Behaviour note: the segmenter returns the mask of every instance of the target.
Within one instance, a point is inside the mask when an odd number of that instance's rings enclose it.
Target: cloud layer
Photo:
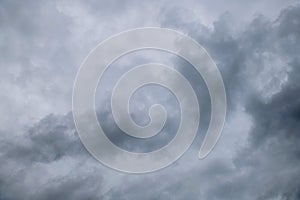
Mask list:
[[[109,1],[99,3],[95,1],[88,4],[78,1],[71,3],[66,1],[50,2],[29,2],[25,4],[3,1],[0,10],[0,26],[3,31],[0,35],[1,71],[1,102],[0,173],[0,199],[6,200],[17,199],[188,199],[293,199],[300,199],[300,172],[299,168],[300,142],[299,132],[300,128],[300,7],[297,5],[286,7],[291,2],[267,1],[265,6],[255,2],[248,13],[243,14],[247,7],[238,2],[232,1],[224,10],[208,2],[201,4],[191,1],[184,5],[178,1],[171,5],[166,1],[141,4],[136,1],[126,1],[120,4]],[[81,143],[75,129],[70,106],[72,87],[77,68],[93,46],[113,33],[135,27],[152,25],[173,28],[183,32],[194,38],[206,48],[216,62],[223,76],[228,98],[228,115],[223,134],[214,151],[205,160],[198,160],[197,155],[209,118],[209,102],[205,85],[186,62],[164,54],[160,56],[153,52],[143,52],[114,65],[116,69],[125,71],[129,66],[155,59],[162,61],[167,59],[188,78],[199,96],[202,112],[201,130],[191,149],[173,165],[157,172],[141,175],[133,175],[120,173],[103,166],[91,157]],[[107,73],[108,77],[114,77],[103,81],[105,90],[99,91],[98,118],[106,129],[110,130],[111,138],[115,143],[125,148],[144,151],[154,148],[169,140],[179,119],[178,105],[173,96],[161,88],[150,87],[140,91],[133,99],[132,106],[133,118],[140,124],[146,123],[148,119],[145,112],[152,103],[157,103],[155,96],[162,97],[161,103],[166,105],[170,115],[165,131],[165,135],[147,145],[147,141],[135,148],[138,142],[128,138],[120,137],[121,131],[117,129],[112,119],[109,104],[109,90],[114,84],[112,80],[118,76],[113,70]],[[213,8],[210,14],[204,15],[206,8]]]

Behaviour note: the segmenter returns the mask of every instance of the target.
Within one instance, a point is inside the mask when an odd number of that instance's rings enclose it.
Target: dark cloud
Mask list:
[[[167,7],[163,5],[158,18],[160,25],[183,31],[193,37],[207,49],[221,70],[227,91],[229,111],[223,134],[218,144],[209,157],[201,161],[197,160],[197,151],[202,138],[197,139],[190,150],[178,161],[169,167],[154,173],[139,175],[123,174],[105,167],[92,158],[82,145],[75,130],[72,114],[60,115],[49,115],[23,132],[18,133],[1,130],[0,149],[0,199],[174,199],[268,199],[293,200],[300,199],[300,172],[299,168],[300,148],[299,140],[300,120],[300,55],[300,6],[289,7],[283,10],[277,19],[273,20],[258,14],[250,23],[237,27],[237,22],[230,12],[225,13],[209,27],[204,25],[197,19],[186,21],[189,10]],[[75,3],[71,9],[65,3],[36,5],[42,9],[29,11],[30,4],[21,6],[3,1],[0,14],[1,26],[5,32],[5,43],[0,43],[5,60],[1,65],[12,63],[14,59],[22,64],[21,75],[17,76],[16,84],[21,88],[24,83],[37,84],[49,75],[47,80],[52,81],[58,69],[50,67],[53,63],[61,65],[73,65],[86,54],[88,49],[100,36],[91,39],[85,47],[77,52],[71,44],[85,33],[90,33],[92,28],[84,25],[82,15],[93,24],[95,19],[90,15],[101,17],[101,14],[87,14],[93,11],[92,7],[100,7],[95,0],[93,6],[80,7]],[[48,68],[40,73],[31,67],[29,54],[19,53],[18,46],[32,46],[27,51],[46,61]],[[199,78],[194,77],[193,71],[178,67],[189,79],[199,94],[207,94],[202,91],[205,87]],[[101,105],[99,119],[105,119],[106,128],[114,130],[106,103]],[[69,25],[73,23],[82,28],[62,45],[60,38],[69,38],[68,34],[73,31]],[[203,99],[204,117],[209,119],[209,99]],[[49,26],[60,31],[49,32],[43,27],[50,19],[55,19]],[[46,40],[54,45],[46,49],[42,48],[38,43]],[[130,146],[129,142],[115,136],[114,140],[121,145]],[[123,6],[109,2],[110,9],[121,11]],[[68,68],[62,75],[71,76],[76,73]],[[55,89],[45,97],[52,97],[59,94]],[[143,92],[136,102],[143,101],[146,96]],[[18,10],[15,15],[9,14],[6,10]],[[31,82],[37,75],[44,74],[35,82]],[[177,64],[184,65],[187,64],[174,58]],[[11,95],[6,102],[12,97],[19,98],[18,93]],[[138,121],[141,110],[137,110],[136,117]],[[107,10],[103,15],[111,19]],[[169,123],[176,122],[176,115]],[[59,81],[58,88],[65,85]],[[162,102],[167,104],[168,97]],[[145,102],[150,105],[153,100]],[[73,50],[68,50],[70,44]],[[43,89],[39,88],[32,93]],[[17,36],[20,31],[22,36]],[[74,61],[69,61],[78,56]],[[26,90],[31,91],[29,86]],[[104,100],[108,95],[104,95]]]
[[[51,199],[55,198],[68,199],[81,199],[88,198],[95,199],[95,193],[100,190],[101,184],[94,185],[95,180],[99,184],[102,176],[96,176],[97,172],[93,175],[93,168],[89,165],[88,170],[81,168],[88,162],[93,164],[93,161],[83,147],[75,131],[71,113],[65,116],[58,116],[50,115],[46,117],[37,124],[31,128],[24,134],[9,140],[1,141],[1,152],[3,152],[0,157],[2,162],[0,176],[1,183],[0,192],[0,197],[4,199]]]

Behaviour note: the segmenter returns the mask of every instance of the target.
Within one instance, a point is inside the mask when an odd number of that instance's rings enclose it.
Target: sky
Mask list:
[[[222,1],[218,0],[178,1],[138,1],[134,0],[116,1],[57,1],[12,1],[0,0],[0,141],[0,200],[71,199],[102,199],[107,200],[122,199],[126,200],[143,199],[187,199],[216,200],[221,199],[240,200],[295,200],[300,199],[300,25],[300,1],[258,0],[243,2],[236,0]],[[227,95],[227,116],[222,134],[215,148],[205,159],[199,160],[197,155],[210,119],[210,101],[204,81],[186,61],[165,52],[146,50],[132,53],[121,58],[112,64],[99,84],[96,93],[96,108],[99,122],[111,140],[117,145],[130,151],[143,152],[151,151],[163,146],[174,137],[180,118],[178,103],[170,91],[158,86],[146,86],[135,93],[130,104],[132,118],[137,124],[146,125],[149,121],[147,111],[151,105],[158,103],[163,104],[168,112],[168,118],[162,132],[153,138],[141,141],[127,136],[117,126],[111,114],[110,102],[111,90],[120,76],[136,65],[154,61],[171,65],[188,79],[193,87],[200,102],[201,114],[200,126],[196,139],[190,148],[181,158],[171,165],[159,171],[143,174],[131,174],[119,172],[102,165],[91,156],[82,144],[76,131],[72,113],[72,92],[76,74],[83,60],[94,47],[105,39],[122,31],[141,27],[157,27],[170,28],[181,32],[193,38],[206,49],[217,65],[222,75]]]

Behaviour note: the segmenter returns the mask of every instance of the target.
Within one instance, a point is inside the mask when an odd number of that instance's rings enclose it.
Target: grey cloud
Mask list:
[[[242,56],[240,62],[235,63],[227,62],[220,62],[235,69],[234,73],[239,75],[242,79],[231,77],[229,78],[235,83],[243,81],[245,84],[233,85],[234,90],[236,90],[238,95],[245,95],[244,104],[247,112],[252,116],[253,122],[253,127],[249,135],[249,146],[238,153],[234,161],[237,170],[230,183],[222,185],[225,188],[231,188],[230,192],[219,194],[218,189],[212,190],[211,195],[221,198],[228,196],[228,198],[247,199],[270,199],[274,198],[283,199],[299,199],[299,170],[297,169],[299,164],[299,119],[298,115],[299,105],[299,54],[290,50],[298,49],[298,44],[300,33],[296,26],[299,22],[299,7],[293,7],[284,10],[275,22],[271,22],[262,17],[255,19],[243,33],[240,38],[236,38]],[[266,57],[261,56],[265,54],[274,54],[271,60],[265,61]],[[227,49],[233,56],[235,55],[228,45]],[[272,88],[273,84],[278,87]],[[232,89],[230,84],[228,90]],[[274,59],[279,62],[273,62]],[[252,60],[256,60],[254,64]],[[266,69],[268,73],[264,73]],[[238,97],[234,95],[230,97]],[[237,102],[236,99],[232,102]]]
[[[50,115],[46,117],[37,124],[31,128],[23,135],[9,140],[1,141],[1,152],[6,152],[1,155],[1,169],[0,178],[2,183],[0,190],[1,198],[6,199],[51,199],[55,198],[74,199],[81,199],[85,197],[93,196],[96,191],[98,191],[101,184],[94,184],[96,178],[92,175],[93,166],[89,165],[89,171],[80,167],[88,162],[92,164],[91,159],[81,144],[75,131],[71,113],[65,116],[58,116]],[[101,176],[97,176],[97,181],[101,180]]]
[[[173,8],[163,5],[156,20],[150,23],[180,30],[190,35],[205,46],[219,66],[226,85],[229,104],[228,124],[221,139],[212,153],[207,159],[198,161],[196,150],[201,142],[201,137],[194,142],[193,146],[181,159],[171,166],[158,172],[138,176],[119,173],[109,169],[100,164],[91,157],[80,142],[75,130],[71,113],[62,116],[50,115],[21,133],[14,133],[13,129],[1,130],[0,179],[0,199],[158,199],[299,199],[299,123],[299,79],[300,75],[299,66],[300,34],[299,30],[300,8],[296,6],[283,10],[275,21],[259,15],[251,23],[240,27],[234,27],[236,18],[229,12],[223,15],[209,27],[196,20],[185,21],[188,10]],[[7,90],[13,88],[10,84],[17,85],[18,90],[10,95],[1,94],[6,101],[3,107],[8,116],[11,98],[22,99],[17,91],[23,89],[30,94],[43,93],[44,87],[38,88],[40,83],[58,81],[52,92],[46,92],[46,97],[55,102],[65,101],[69,103],[70,98],[63,95],[72,93],[65,88],[72,88],[72,82],[78,65],[95,43],[114,32],[143,24],[138,20],[128,25],[118,25],[115,29],[108,25],[102,25],[94,33],[92,27],[102,15],[92,7],[100,7],[96,0],[92,6],[84,5],[80,2],[71,5],[66,2],[59,2],[55,4],[36,4],[40,9],[29,12],[31,4],[26,5],[4,2],[1,11],[1,27],[5,32],[5,42],[1,42],[2,56],[1,68],[7,74],[12,73],[1,86]],[[20,50],[31,52],[42,62],[38,66],[48,65],[47,69],[35,69],[30,61],[30,55],[16,50],[23,45],[28,47]],[[128,4],[109,3],[109,9],[103,15],[106,20],[113,19],[110,15],[110,10],[117,10],[123,14],[122,9],[130,10]],[[186,71],[179,67],[190,79],[200,93],[205,88],[198,79],[193,77],[193,71]],[[102,112],[100,117],[110,119],[104,103],[100,105]],[[204,98],[203,105],[207,110],[204,115],[208,120],[209,102]],[[40,47],[39,42],[53,43],[48,49]],[[79,39],[86,34],[92,35],[85,43]],[[20,64],[20,76],[17,68],[12,64],[13,60]],[[250,132],[243,132],[242,126],[252,127]],[[240,124],[241,113],[249,117]],[[8,10],[18,10],[14,16],[8,14]],[[56,103],[50,103],[49,110],[54,109]],[[30,107],[41,109],[37,102]],[[45,25],[58,31],[49,32]],[[142,6],[151,10],[150,3]],[[111,128],[111,122],[107,119],[107,127]],[[132,14],[135,19],[141,11]],[[125,142],[116,136],[116,142]],[[27,109],[21,113],[28,117]],[[63,70],[61,79],[57,74]],[[11,63],[9,68],[2,67]],[[80,44],[72,44],[78,40]],[[69,100],[61,100],[61,96]],[[153,19],[151,15],[146,20]],[[67,43],[61,43],[65,38]],[[124,145],[130,145],[129,140]],[[102,33],[102,28],[107,30]],[[245,144],[240,141],[245,139]]]

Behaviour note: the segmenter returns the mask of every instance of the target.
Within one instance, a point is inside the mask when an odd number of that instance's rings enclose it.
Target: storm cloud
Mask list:
[[[111,1],[92,1],[88,3],[78,1],[26,2],[1,1],[0,14],[1,113],[0,144],[0,199],[200,199],[266,199],[295,200],[300,199],[300,66],[300,6],[290,1],[267,1],[263,4],[255,1],[246,5],[233,0],[222,8],[217,1],[213,3],[206,1],[199,3],[191,1],[185,4],[178,2],[150,2],[126,1],[118,3]],[[95,45],[113,33],[141,26],[157,26],[171,28],[178,30],[190,36],[204,46],[217,64],[223,77],[228,99],[228,112],[222,136],[211,154],[203,160],[198,160],[197,156],[210,116],[210,104],[206,87],[203,81],[185,61],[159,52],[143,52],[116,64],[113,69],[117,69],[119,75],[130,67],[152,59],[174,65],[176,69],[186,76],[195,89],[201,104],[201,128],[193,145],[180,159],[170,166],[157,172],[138,175],[121,173],[106,167],[97,161],[89,154],[80,141],[74,125],[71,108],[71,97],[73,82],[78,68],[83,59]],[[114,124],[109,105],[109,91],[114,85],[113,79],[117,79],[116,71],[107,71],[107,76],[99,90],[97,105],[99,122],[111,133],[110,138],[118,145],[131,150],[144,151],[155,148],[171,139],[179,120],[178,104],[170,93],[161,88],[149,87],[139,91],[133,99],[132,106],[133,119],[139,124],[148,123],[147,108],[152,104],[158,102],[154,95],[163,97],[161,103],[167,107],[170,115],[163,134],[147,146],[147,140],[136,148],[131,147],[139,142],[129,138],[121,137],[122,132]]]

